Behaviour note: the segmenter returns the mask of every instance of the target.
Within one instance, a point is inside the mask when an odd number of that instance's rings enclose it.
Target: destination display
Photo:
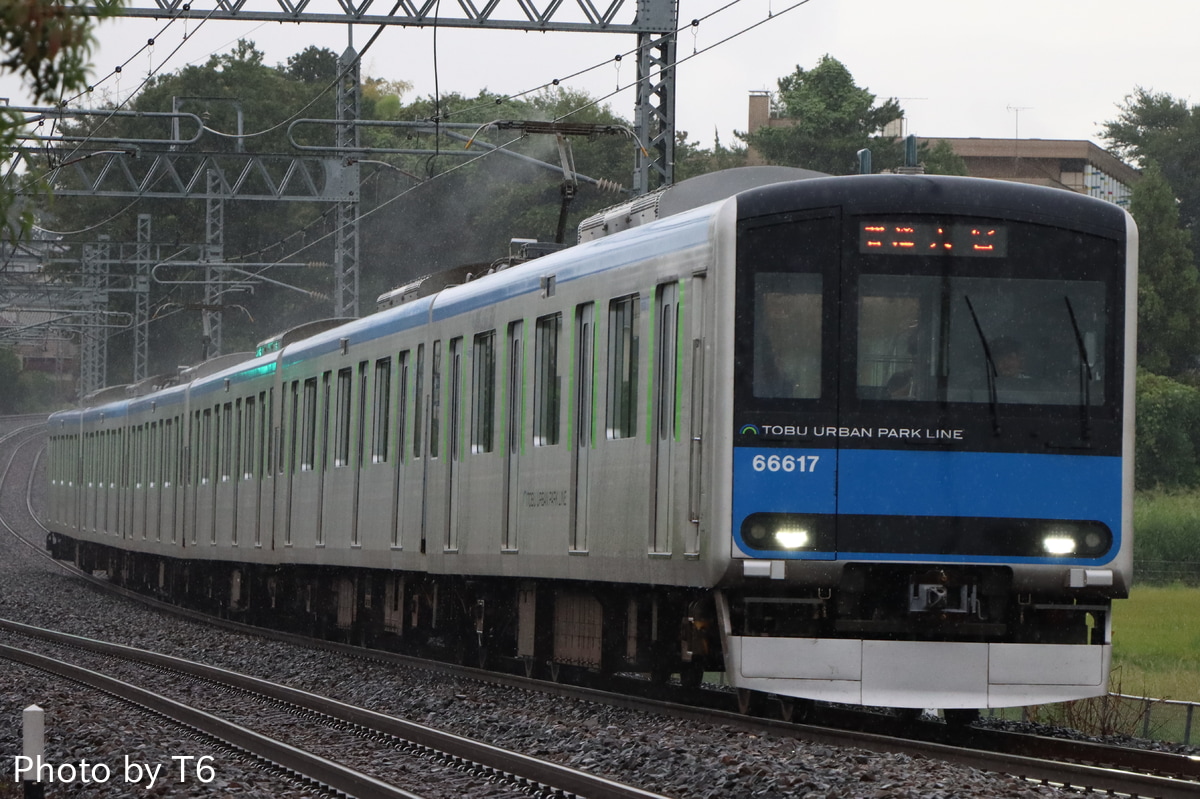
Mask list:
[[[1007,253],[1007,230],[1003,225],[987,224],[941,224],[937,222],[887,222],[866,220],[859,223],[859,252],[866,254],[984,257],[1005,257]]]

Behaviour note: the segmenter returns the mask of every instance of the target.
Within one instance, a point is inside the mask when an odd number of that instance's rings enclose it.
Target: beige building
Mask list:
[[[969,176],[1015,181],[1066,189],[1086,194],[1124,206],[1128,204],[1132,188],[1141,178],[1141,174],[1100,147],[1085,140],[1000,139],[978,138],[945,138],[953,151],[964,160]],[[785,127],[793,124],[791,119],[771,118],[769,91],[752,91],[749,96],[748,131],[755,131],[763,127]],[[748,162],[753,165],[766,163],[751,147],[748,153]],[[938,143],[938,138],[922,138],[922,142],[932,147]]]
[[[1128,204],[1132,188],[1141,178],[1140,172],[1089,141],[1078,140],[948,138],[944,139],[964,161],[970,176],[1014,181],[1067,189],[1109,201],[1124,206]],[[939,139],[921,139],[932,147]]]

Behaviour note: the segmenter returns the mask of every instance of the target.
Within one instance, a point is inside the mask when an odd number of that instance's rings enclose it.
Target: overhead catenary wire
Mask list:
[[[564,76],[553,79],[526,90],[499,97],[488,103],[480,103],[460,109],[453,114],[461,114],[466,113],[491,104],[499,104],[506,101],[520,98],[547,88],[557,87],[562,84],[593,71],[622,60],[639,52],[637,47],[616,54],[611,58],[601,61]],[[675,29],[674,33],[677,35],[684,30],[690,28],[694,30],[701,23],[741,3],[744,0],[732,0],[724,5]],[[447,112],[444,117],[449,118],[452,114]]]
[[[795,9],[808,4],[812,0],[800,0],[778,12],[774,12],[754,23],[686,56],[679,58],[655,72],[623,86],[619,86],[612,92],[597,98],[558,117],[554,121],[559,121],[588,108],[596,105],[620,93],[636,86],[641,82],[658,76],[686,62],[739,37],[744,34],[780,17]]]
[[[123,100],[119,100],[110,110],[114,114],[130,102],[179,51],[187,43],[189,35],[185,35],[170,53],[160,63],[157,69],[152,69],[135,89]],[[65,157],[69,159],[79,152],[92,135],[96,135],[113,116],[110,115],[99,122],[89,133],[87,137],[76,145]],[[199,23],[193,33],[206,23],[221,6],[218,2],[209,13]]]
[[[559,116],[556,121],[564,119],[606,100],[619,93],[635,86],[643,80],[649,80],[667,70],[718,47],[764,24],[808,3],[811,0],[800,0],[778,12],[773,12],[764,18],[733,33],[704,48],[696,50],[690,55],[679,58],[651,75],[644,76],[603,96]],[[421,186],[475,163],[501,149],[506,149],[525,137],[517,137],[477,156],[460,163],[422,183],[408,188],[381,203],[358,217],[359,222],[406,196]],[[343,226],[339,226],[287,254],[258,271],[264,272],[275,264],[286,262],[315,245],[330,238],[340,231]],[[244,134],[243,138],[265,134],[294,119],[337,83],[349,68],[341,70],[336,79],[311,101],[285,121],[253,134]],[[284,243],[297,235],[301,235],[332,212],[331,208],[300,230],[267,247],[257,249],[253,254],[259,255]],[[695,28],[700,20],[707,19],[737,4],[741,0],[734,0],[697,20],[693,20],[677,29]],[[555,79],[529,90],[508,97],[513,99],[552,85],[560,85],[565,79]],[[359,60],[380,36],[385,26],[381,25],[357,56]],[[568,79],[584,74],[610,62],[605,61],[571,74]],[[232,138],[237,136],[205,128],[210,132]],[[249,257],[251,252],[231,259],[235,261]],[[136,201],[105,222],[127,211]],[[437,115],[445,119],[449,114],[441,115],[439,107]],[[464,113],[465,109],[453,113]],[[93,229],[89,227],[82,232]],[[393,9],[399,6],[399,1]]]
[[[343,79],[362,59],[389,26],[380,24],[365,45],[357,52],[353,61],[341,69],[331,81],[308,102],[291,115],[281,121],[262,130],[251,133],[241,133],[231,134],[203,125],[203,130],[219,137],[242,140],[260,137],[273,132],[289,124],[314,105]],[[388,16],[392,15],[400,6],[403,0],[397,0],[392,9],[388,12]]]
[[[410,187],[360,215],[357,221],[361,221],[424,186],[428,185],[435,180],[450,174],[488,157],[499,151],[512,145],[525,137],[521,136],[508,141],[492,150],[485,151],[474,157],[453,166],[434,177]],[[271,268],[292,260],[298,255],[313,246],[332,237],[339,232],[342,226],[338,226],[310,242],[282,256],[276,260],[253,273],[253,277],[260,276]],[[156,320],[167,318],[184,309],[178,308],[156,317]]]
[[[617,89],[601,98],[597,98],[558,117],[555,121],[559,121],[599,103],[619,93],[635,86],[642,81],[651,79],[660,74],[726,43],[744,34],[807,4],[811,0],[796,0],[798,1],[780,11],[770,13],[765,17],[723,38],[704,48],[696,50],[691,54],[677,59],[657,72],[643,77]],[[521,136],[497,146],[495,150],[490,150],[475,158],[470,159],[430,178],[424,182],[408,188],[358,217],[358,222],[370,216],[419,188],[473,163],[488,155],[509,147],[525,137]],[[326,240],[337,234],[343,226],[338,226],[310,242],[280,258],[274,263],[281,263],[291,260],[298,254],[321,242]],[[739,0],[734,0],[704,17],[708,18],[735,5]],[[689,22],[687,26],[681,27],[679,31],[694,24]],[[259,254],[264,251],[260,249],[254,254]],[[237,256],[244,259],[250,255]],[[266,266],[261,272],[272,267]]]

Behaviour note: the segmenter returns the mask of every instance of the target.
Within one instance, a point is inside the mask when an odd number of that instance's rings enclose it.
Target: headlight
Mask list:
[[[746,517],[741,526],[741,539],[749,549],[772,551],[834,551],[834,521],[832,516],[779,513],[756,513]]]
[[[1058,534],[1046,535],[1043,540],[1042,545],[1044,550],[1047,554],[1060,556],[1073,554],[1076,550],[1077,545],[1075,539],[1069,536]]]
[[[1081,522],[1050,522],[1043,525],[1040,543],[1043,554],[1053,557],[1096,557],[1102,555],[1112,546],[1112,536],[1107,527],[1099,523],[1079,521]]]
[[[809,543],[810,537],[809,532],[805,529],[797,527],[789,527],[785,526],[775,530],[775,538],[784,549],[797,549],[805,547]]]

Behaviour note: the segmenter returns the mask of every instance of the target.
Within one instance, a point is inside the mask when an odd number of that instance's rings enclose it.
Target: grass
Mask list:
[[[1200,537],[1195,533],[1200,524],[1200,492],[1145,491],[1136,494],[1134,505],[1134,531],[1135,559],[1141,567],[1135,577],[1156,577],[1177,578],[1197,582],[1196,568],[1200,566]],[[1168,574],[1154,574],[1164,566],[1168,567]],[[1173,576],[1169,570],[1177,571]]]
[[[1161,586],[1134,586],[1129,599],[1113,602],[1113,666],[1112,689],[1121,693],[1187,701],[1200,701],[1200,588],[1177,585]]]

